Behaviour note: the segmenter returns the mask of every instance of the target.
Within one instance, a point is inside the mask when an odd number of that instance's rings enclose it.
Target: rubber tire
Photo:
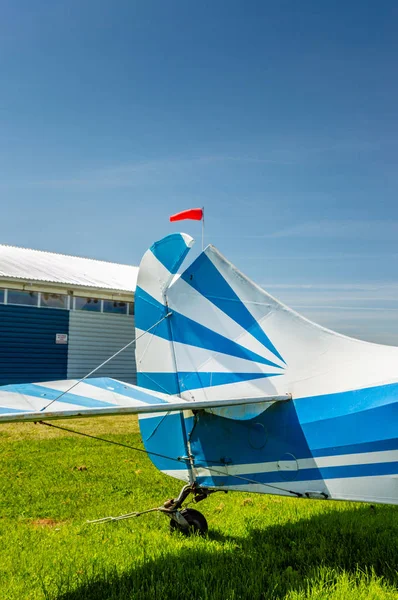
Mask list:
[[[197,535],[204,536],[208,533],[208,525],[206,519],[203,514],[196,510],[191,508],[187,508],[180,511],[182,516],[186,519],[189,524],[189,528],[184,528],[179,525],[175,520],[171,519],[170,522],[170,532],[179,531],[185,536]]]

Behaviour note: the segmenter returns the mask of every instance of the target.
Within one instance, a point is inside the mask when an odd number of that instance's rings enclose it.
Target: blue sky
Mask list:
[[[181,228],[168,222],[169,215],[185,208],[205,205],[207,238],[253,279],[307,316],[346,333],[380,342],[398,343],[398,80],[396,76],[398,4],[394,1],[255,1],[218,0],[214,2],[105,0],[65,1],[5,0],[0,21],[0,191],[1,197],[0,242],[134,264],[153,240]],[[182,229],[200,238],[199,224],[184,222]]]

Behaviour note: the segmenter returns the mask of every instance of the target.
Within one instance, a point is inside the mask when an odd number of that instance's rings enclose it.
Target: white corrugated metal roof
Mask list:
[[[33,282],[39,281],[78,286],[90,287],[107,290],[117,290],[131,293],[135,291],[138,272],[138,267],[85,258],[77,257],[5,245],[0,245],[0,277],[21,279]]]

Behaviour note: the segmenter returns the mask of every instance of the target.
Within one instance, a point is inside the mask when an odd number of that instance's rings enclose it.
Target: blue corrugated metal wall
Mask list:
[[[67,378],[68,345],[56,344],[56,333],[69,333],[69,311],[56,309],[18,306],[14,305],[0,305],[0,385],[16,383],[47,381]]]

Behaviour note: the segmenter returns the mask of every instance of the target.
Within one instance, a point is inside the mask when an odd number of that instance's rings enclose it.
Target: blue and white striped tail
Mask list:
[[[137,339],[136,356],[138,385],[156,391],[178,396],[190,402],[217,400],[222,401],[246,398],[258,398],[278,395],[275,380],[280,379],[286,369],[286,362],[262,327],[261,322],[268,319],[272,307],[278,303],[240,273],[212,246],[208,246],[190,266],[178,276],[177,273],[193,243],[193,239],[185,234],[172,234],[155,243],[145,254],[140,264],[135,301],[136,335]],[[144,443],[148,451],[169,456],[187,456],[190,452],[188,446],[194,419],[190,410],[180,415],[140,415],[140,425]],[[209,409],[213,414],[239,420],[249,420],[262,412],[273,403]],[[179,469],[174,462],[154,457],[153,462],[158,468],[185,479],[189,475],[192,479],[193,473],[182,463]]]
[[[135,296],[136,350],[137,382],[139,386],[153,390],[160,390],[168,394],[179,394],[178,376],[170,324],[170,310],[167,304],[167,290],[194,242],[190,236],[178,233],[172,234],[153,244],[141,260]],[[187,454],[184,414],[165,414],[142,416],[139,420],[142,437],[146,449],[151,452],[177,458]],[[175,470],[175,476],[185,480],[191,474],[183,462],[177,464],[175,460],[171,460],[149,455],[157,468],[163,471]]]
[[[154,244],[146,253],[141,262],[137,286],[135,307],[137,338],[149,329],[148,334],[137,340],[136,353],[138,380],[140,386],[167,393],[180,395],[187,400],[224,399],[265,396],[275,394],[276,390],[274,380],[284,374],[286,362],[262,327],[261,322],[267,319],[276,301],[241,274],[210,245],[179,277],[175,276],[193,242],[186,234],[173,234]]]
[[[169,315],[170,311],[167,302],[167,291],[193,243],[193,239],[185,234],[172,234],[153,244],[143,257],[140,266],[135,297],[136,349],[136,356],[138,384],[143,387],[171,394],[179,393],[177,372]]]
[[[137,338],[146,332],[136,343],[138,386],[180,397],[194,407],[196,401],[225,401],[291,395],[294,401],[207,409],[195,415],[186,409],[184,413],[140,416],[140,426],[146,450],[173,457],[193,456],[193,465],[157,458],[152,459],[160,470],[183,480],[194,480],[206,487],[345,499],[398,504],[398,348],[372,344],[346,337],[310,322],[276,300],[242,274],[212,246],[208,246],[188,268],[177,274],[194,240],[185,234],[173,234],[157,242],[146,252],[141,263],[136,294],[136,316]]]

